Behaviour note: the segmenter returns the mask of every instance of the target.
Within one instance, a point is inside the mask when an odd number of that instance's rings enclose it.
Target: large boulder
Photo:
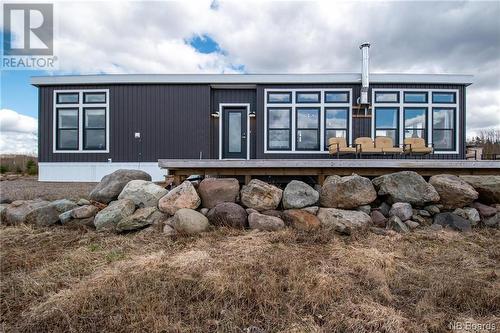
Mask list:
[[[209,222],[207,218],[202,214],[194,210],[184,208],[180,208],[174,215],[169,224],[174,228],[176,232],[183,234],[197,234],[208,230],[209,226]]]
[[[438,224],[444,227],[450,227],[453,229],[461,231],[471,231],[471,223],[464,218],[455,214],[448,212],[443,212],[445,213],[440,213],[434,216],[434,224]]]
[[[490,227],[500,227],[500,213],[496,213],[496,214],[483,220],[484,225]]]
[[[55,224],[59,221],[59,215],[76,207],[76,203],[65,199],[64,199],[51,202],[42,200],[15,201],[8,206],[3,213],[6,224],[17,224],[21,223],[34,224],[40,226],[47,226]]]
[[[116,226],[115,230],[118,232],[122,232],[131,231],[144,228],[148,226],[153,224],[163,218],[163,214],[155,207],[146,207],[137,209],[133,214],[126,217],[119,221]]]
[[[253,213],[248,216],[248,220],[250,229],[255,229],[265,231],[274,231],[282,229],[285,227],[284,221],[278,217],[271,216],[258,213]]]
[[[469,184],[457,176],[448,174],[433,175],[429,180],[429,184],[433,186],[440,196],[440,202],[443,206],[444,209],[449,209],[460,208],[469,205],[478,198],[478,192]]]
[[[479,194],[479,201],[489,204],[500,203],[500,175],[487,175],[475,176],[471,175],[469,176],[460,176],[461,180],[462,179],[472,186]]]
[[[151,176],[145,172],[138,170],[133,170],[121,169],[103,177],[101,181],[91,192],[89,198],[92,200],[104,203],[108,203],[112,201],[117,199],[119,194],[120,194],[127,183],[133,180],[138,180],[151,181]]]
[[[472,225],[477,225],[480,221],[481,220],[480,215],[477,209],[470,207],[466,207],[463,209],[466,215],[466,218],[470,221]]]
[[[143,180],[133,180],[127,183],[118,197],[119,200],[125,199],[129,199],[133,201],[137,207],[141,208],[144,207],[156,207],[158,204],[158,202],[168,191],[162,187],[157,185],[152,182]]]
[[[391,216],[396,216],[403,221],[403,222],[411,219],[413,215],[413,211],[412,206],[408,203],[406,203],[398,202],[393,204],[389,212],[390,217]]]
[[[332,229],[342,234],[346,234],[348,235],[352,234],[355,230],[360,229],[368,228],[371,224],[371,220],[370,216],[363,212],[357,211],[337,209],[335,208],[320,208],[317,216],[321,223],[323,228]]]
[[[307,184],[301,181],[293,180],[289,183],[288,183],[283,192],[283,209],[297,209],[302,208],[313,205],[317,203],[319,198],[319,193]]]
[[[119,221],[135,212],[135,204],[132,200],[128,199],[122,199],[115,201],[111,202],[108,206],[95,215],[94,224],[98,231],[105,230],[114,230]]]
[[[497,211],[496,208],[483,204],[479,202],[474,202],[473,205],[474,208],[477,209],[477,210],[482,218],[486,218],[495,215]]]
[[[247,225],[247,213],[245,209],[239,205],[235,203],[231,202],[224,202],[219,204],[210,210],[206,215],[209,221],[212,225],[223,226],[228,226],[238,228],[245,228]]]
[[[434,202],[438,202],[440,198],[439,195],[432,185],[428,184],[420,175],[412,171],[402,171],[400,172],[394,173],[381,176],[374,179],[372,181],[380,196],[387,196],[389,203],[402,202],[406,202],[416,206],[423,206],[427,203]]]
[[[310,231],[319,229],[321,226],[319,219],[314,215],[306,211],[298,209],[291,209],[283,211],[283,218],[287,225],[289,225],[295,229],[303,231]]]
[[[190,181],[184,181],[183,183],[172,190],[163,196],[158,202],[158,206],[161,211],[170,215],[174,215],[176,211],[182,208],[195,209],[201,204],[201,200],[196,190]]]
[[[376,200],[377,194],[371,181],[367,178],[354,174],[353,175],[344,177],[332,176],[327,177],[322,187],[320,195],[320,203],[322,207],[351,209],[360,206],[369,204]]]
[[[204,178],[199,185],[198,190],[202,203],[203,208],[212,208],[220,203],[227,202],[237,202],[239,197],[239,193],[240,189],[238,180],[234,178]]]
[[[275,209],[277,208],[282,198],[283,191],[277,187],[269,184],[257,179],[252,179],[248,185],[244,185],[241,190],[240,195],[241,200],[242,204],[248,208],[253,208],[259,211]]]

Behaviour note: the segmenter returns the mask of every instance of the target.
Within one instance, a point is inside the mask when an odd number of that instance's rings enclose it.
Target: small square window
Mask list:
[[[399,101],[399,92],[375,92],[375,102],[380,103],[398,103]]]
[[[320,92],[297,92],[296,97],[296,102],[299,103],[319,103],[320,101]]]
[[[57,93],[57,100],[56,98],[57,104],[78,104],[79,102],[79,93]]]
[[[456,94],[453,92],[433,92],[432,95],[432,102],[435,103],[456,103]]]
[[[291,103],[292,99],[292,93],[290,92],[268,92],[267,99],[267,103]]]
[[[428,99],[428,95],[427,92],[404,92],[404,102],[407,103],[427,103]]]
[[[325,103],[348,103],[349,101],[349,92],[325,92]]]
[[[84,103],[106,103],[106,93],[102,92],[103,93],[99,92],[97,93],[94,92],[90,93],[84,93]]]

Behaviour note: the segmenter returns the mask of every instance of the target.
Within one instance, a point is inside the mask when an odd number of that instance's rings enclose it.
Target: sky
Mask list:
[[[85,2],[59,1],[54,3],[55,33],[55,53],[59,60],[59,70],[52,72],[19,70],[1,72],[0,115],[0,153],[36,153],[37,109],[37,90],[29,84],[29,76],[40,75],[126,73],[328,73],[360,71],[360,52],[358,47],[361,42],[368,41],[372,44],[370,51],[370,71],[378,73],[433,73],[474,74],[474,84],[467,89],[467,133],[469,137],[486,128],[500,128],[500,5],[500,1],[395,2],[273,1],[197,1],[165,2],[123,1],[115,2],[101,1]]]

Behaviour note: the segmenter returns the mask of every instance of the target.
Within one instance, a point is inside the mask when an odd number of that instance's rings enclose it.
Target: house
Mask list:
[[[158,166],[158,159],[323,159],[331,158],[327,146],[329,137],[344,137],[349,145],[358,137],[390,136],[397,148],[409,137],[422,137],[434,152],[424,158],[434,159],[465,159],[465,137],[466,87],[472,83],[472,76],[440,74],[370,74],[368,68],[368,43],[362,46],[362,73],[332,74],[193,74],[53,76],[33,77],[31,82],[39,89],[39,157],[40,181],[98,181],[102,176],[119,168],[139,168],[151,173],[156,180],[163,175]]]

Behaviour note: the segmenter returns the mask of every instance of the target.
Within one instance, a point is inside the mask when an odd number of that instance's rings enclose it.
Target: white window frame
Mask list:
[[[110,126],[109,89],[68,89],[64,90],[53,90],[53,153],[109,153],[110,149]],[[83,150],[83,142],[84,120],[83,109],[87,107],[92,108],[105,108],[106,116],[106,150]],[[57,108],[69,108],[78,109],[78,122],[79,126],[78,131],[78,135],[79,145],[78,150],[57,150]],[[78,103],[71,103],[57,104],[57,93],[79,93],[79,98]],[[106,103],[84,103],[84,93],[106,93]]]
[[[298,87],[293,89],[285,88],[278,88],[264,89],[264,154],[330,154],[325,148],[325,108],[334,107],[344,107],[349,109],[348,114],[348,144],[352,145],[352,105],[353,97],[352,88],[302,88]],[[308,107],[320,109],[320,141],[319,150],[296,150],[296,107],[301,108]],[[291,150],[268,150],[267,137],[268,129],[267,125],[268,111],[269,107],[276,107],[291,108]],[[321,103],[296,103],[296,92],[320,92]],[[291,103],[267,103],[268,92],[292,92],[292,99]],[[349,92],[349,101],[344,103],[334,102],[325,103],[325,92]]]
[[[247,153],[246,160],[250,160],[250,142],[251,138],[250,125],[250,103],[220,103],[219,106],[219,160],[245,160],[243,159],[227,158],[223,158],[223,126],[224,108],[229,107],[243,107],[246,109],[247,117],[247,129],[246,133],[247,143]]]
[[[375,107],[392,107],[399,108],[399,141],[402,145],[404,141],[404,108],[411,107],[427,108],[427,127],[426,125],[427,142],[428,146],[432,146],[433,122],[432,108],[455,108],[455,150],[451,151],[443,151],[435,150],[433,154],[458,154],[460,147],[459,132],[460,116],[459,89],[431,89],[409,88],[374,88],[372,91],[372,107],[371,134],[373,141],[375,138]],[[399,91],[399,103],[375,103],[375,92],[388,92],[390,91]],[[404,103],[404,92],[427,92],[428,96],[427,103]],[[454,103],[432,103],[432,92],[447,93],[445,92],[455,93],[456,98]]]

